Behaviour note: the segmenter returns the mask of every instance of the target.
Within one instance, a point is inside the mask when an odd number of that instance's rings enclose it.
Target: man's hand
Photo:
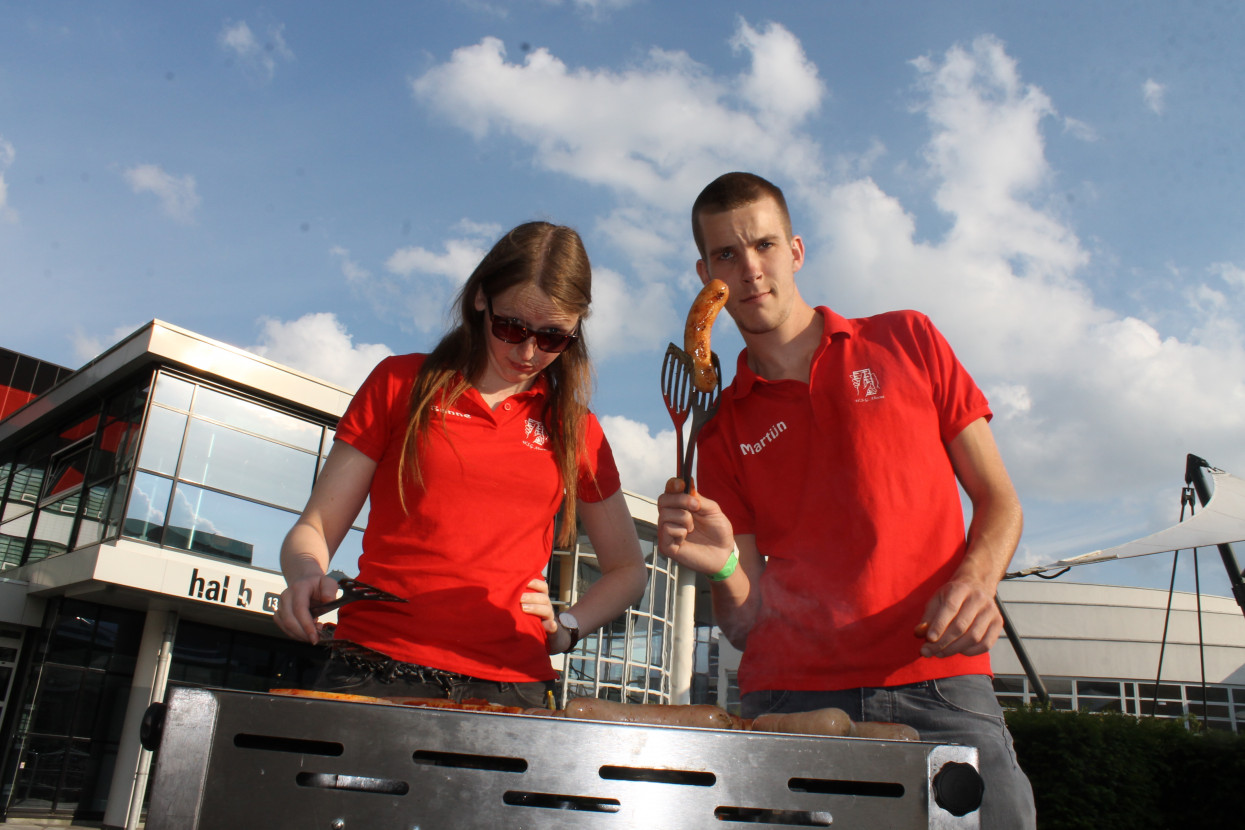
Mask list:
[[[658,552],[687,568],[710,576],[718,574],[726,565],[732,548],[737,551],[738,565],[726,579],[711,582],[714,617],[724,636],[739,650],[744,650],[748,635],[756,621],[761,604],[760,580],[765,565],[752,534],[735,535],[732,525],[717,503],[696,493],[694,487],[691,495],[683,494],[683,481],[676,478],[667,482],[666,493],[658,498]]]
[[[995,586],[962,579],[953,579],[942,587],[927,604],[923,617],[914,634],[926,640],[920,649],[923,657],[945,657],[957,654],[972,656],[986,653],[997,640],[1003,628],[1002,617],[995,602]]]
[[[957,478],[972,502],[972,519],[968,529],[966,552],[954,575],[928,602],[921,623],[928,623],[921,652],[925,657],[984,654],[996,642],[1003,628],[1002,616],[995,602],[997,586],[1018,544],[1023,523],[1021,507],[986,420],[982,417],[966,426],[947,448]]]
[[[665,493],[658,498],[658,551],[664,556],[692,570],[705,574],[715,574],[724,566],[734,545],[733,533],[730,522],[716,503],[696,493],[694,487],[691,495],[684,494],[684,482],[678,478],[672,478],[667,481]]]

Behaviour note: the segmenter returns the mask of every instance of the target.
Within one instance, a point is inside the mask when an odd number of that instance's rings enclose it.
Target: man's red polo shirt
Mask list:
[[[910,310],[848,320],[823,307],[824,333],[812,364],[811,383],[762,380],[747,367],[746,351],[739,356],[736,376],[700,437],[699,488],[721,504],[737,534],[754,534],[767,563],[761,582],[762,611],[749,636],[739,673],[740,690],[821,690],[902,684],[949,676],[990,673],[989,657],[922,658],[913,631],[933,593],[949,579],[966,551],[961,497],[945,446],[975,419],[991,416],[986,399],[928,318]]]

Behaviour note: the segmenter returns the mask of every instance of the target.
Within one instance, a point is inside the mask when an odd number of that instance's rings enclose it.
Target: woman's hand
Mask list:
[[[520,599],[523,612],[542,619],[542,626],[548,634],[554,634],[559,628],[550,596],[548,584],[544,579],[537,578],[530,581],[527,587],[531,590],[522,594]]]
[[[528,583],[529,591],[521,595],[521,608],[526,613],[541,618],[543,627],[546,632],[547,650],[549,654],[557,654],[566,651],[570,644],[570,636],[564,627],[557,622],[553,605],[549,595],[549,587],[544,579],[537,578]]]
[[[339,585],[331,578],[321,573],[308,575],[287,582],[287,587],[280,596],[274,619],[283,632],[294,639],[316,644],[320,641],[320,634],[323,627],[311,614],[310,606],[331,601],[337,597]]]

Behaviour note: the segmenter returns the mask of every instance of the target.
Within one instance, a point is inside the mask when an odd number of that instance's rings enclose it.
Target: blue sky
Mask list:
[[[398,3],[0,3],[0,344],[41,358],[76,367],[151,318],[162,319],[351,387],[386,353],[426,350],[442,331],[446,301],[501,230],[535,217],[573,225],[584,235],[594,266],[596,303],[588,331],[599,374],[594,406],[614,444],[628,489],[653,496],[673,469],[673,432],[659,395],[659,363],[697,288],[687,212],[698,189],[725,170],[752,169],[783,186],[810,257],[800,276],[803,296],[852,317],[903,307],[928,312],[992,399],[994,428],[1026,508],[1026,530],[1015,566],[1033,565],[1115,544],[1176,522],[1186,452],[1245,476],[1245,152],[1245,7],[1236,2],[655,2],[651,0],[438,0]],[[1167,587],[1171,556],[1079,568],[1068,579]],[[741,342],[725,318],[715,331],[715,348],[730,367]],[[1203,586],[1224,593],[1223,569],[1213,552],[1203,554]]]

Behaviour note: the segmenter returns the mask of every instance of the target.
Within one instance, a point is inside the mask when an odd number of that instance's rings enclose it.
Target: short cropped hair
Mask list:
[[[779,207],[788,239],[793,235],[789,211],[782,190],[771,182],[755,174],[744,172],[731,172],[720,176],[704,188],[694,202],[691,214],[693,236],[701,258],[706,257],[703,234],[699,221],[701,215],[726,212],[761,200],[767,197],[772,198]]]

